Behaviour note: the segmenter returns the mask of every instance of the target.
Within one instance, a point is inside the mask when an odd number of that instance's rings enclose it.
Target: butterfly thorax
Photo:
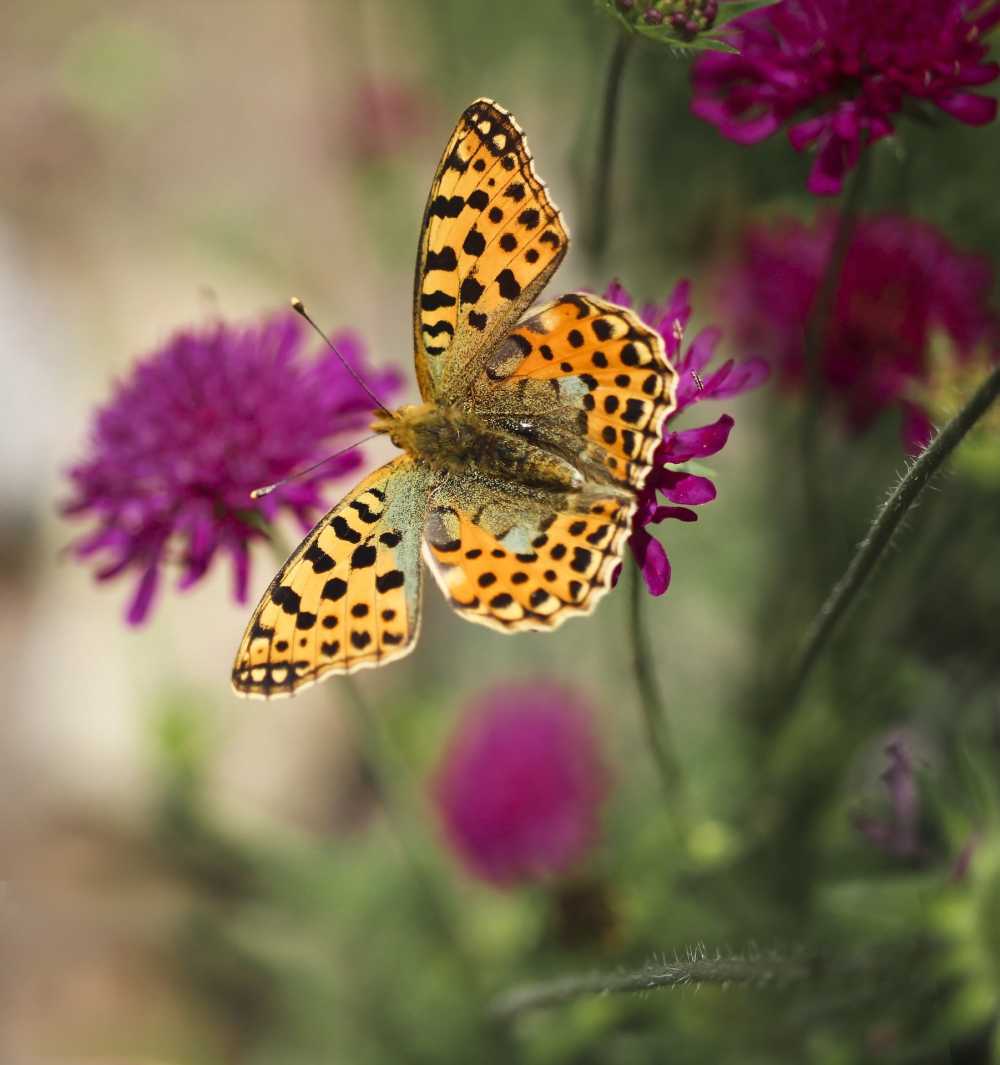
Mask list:
[[[388,417],[377,418],[371,427],[376,431],[387,434],[396,446],[438,473],[479,477],[514,483],[522,487],[562,493],[581,489],[584,478],[572,464],[529,439],[532,434],[531,425],[508,420],[498,424],[474,412],[459,408],[426,403],[404,406]]]

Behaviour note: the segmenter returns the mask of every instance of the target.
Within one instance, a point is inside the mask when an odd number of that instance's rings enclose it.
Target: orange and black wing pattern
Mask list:
[[[560,214],[535,171],[523,133],[511,115],[489,99],[479,99],[465,109],[447,145],[434,179],[423,218],[414,288],[414,336],[416,371],[422,398],[443,403],[456,402],[464,393],[486,351],[504,335],[536,298],[566,253],[569,238]]]

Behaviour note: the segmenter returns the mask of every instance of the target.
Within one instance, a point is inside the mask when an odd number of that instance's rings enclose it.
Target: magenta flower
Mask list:
[[[331,351],[310,362],[302,359],[306,327],[292,312],[282,312],[257,325],[238,328],[220,323],[175,334],[161,350],[138,363],[107,405],[97,411],[92,427],[89,458],[68,471],[74,492],[63,513],[94,517],[98,527],[73,545],[76,557],[105,556],[96,576],[103,581],[130,570],[139,577],[125,616],[130,624],[140,624],[149,613],[164,564],[177,563],[182,590],[198,582],[219,550],[233,561],[237,601],[246,601],[251,540],[266,538],[265,527],[285,508],[306,528],[324,504],[321,486],[359,466],[360,454],[354,449],[255,502],[248,493],[323,459],[343,433],[356,434],[367,426],[370,402]],[[334,339],[343,356],[364,374],[379,396],[387,398],[400,384],[395,372],[376,373],[364,366],[362,343],[346,332]]]
[[[807,183],[811,193],[830,196],[840,191],[844,177],[868,145],[893,133],[895,117],[921,104],[933,105],[968,125],[982,125],[994,120],[997,101],[967,90],[991,83],[1000,73],[998,63],[984,61],[989,49],[984,36],[1000,19],[1000,2],[977,0],[784,0],[733,19],[724,32],[739,54],[711,53],[701,55],[693,67],[693,113],[715,125],[724,136],[743,144],[757,143],[788,123],[788,137],[797,152],[813,147],[817,155]]]
[[[471,873],[499,887],[563,875],[579,864],[598,839],[601,809],[609,788],[609,780],[586,704],[576,693],[549,681],[500,686],[481,696],[466,714],[449,742],[431,790],[446,837]]]
[[[664,423],[663,440],[654,454],[653,466],[640,495],[629,544],[651,594],[663,595],[671,580],[671,568],[664,546],[646,531],[648,526],[670,518],[692,523],[698,516],[690,507],[713,501],[717,489],[709,478],[677,469],[678,465],[713,455],[725,446],[735,421],[725,414],[711,424],[680,430],[671,428],[677,418],[688,407],[705,399],[726,400],[764,384],[770,372],[767,362],[755,357],[739,362],[730,359],[706,376],[702,375],[714,357],[722,332],[714,327],[705,328],[696,336],[685,354],[681,354],[683,333],[691,314],[689,281],[681,281],[662,305],[645,305],[640,318],[662,335],[668,356],[679,375],[677,406]],[[611,283],[603,297],[624,306],[632,307],[632,297],[618,282]],[[673,506],[659,502],[661,496]]]
[[[904,446],[917,453],[929,439],[933,428],[923,405],[931,345],[937,336],[946,336],[960,361],[971,359],[978,346],[996,337],[996,319],[988,304],[993,275],[987,260],[958,251],[930,225],[904,217],[883,216],[858,220],[844,259],[820,356],[820,370],[828,401],[838,406],[851,429],[863,432],[889,407],[902,412]],[[729,308],[739,342],[769,353],[786,387],[801,388],[805,377],[805,334],[835,234],[837,218],[829,213],[810,226],[788,219],[747,229],[737,261],[724,280],[722,303]]]

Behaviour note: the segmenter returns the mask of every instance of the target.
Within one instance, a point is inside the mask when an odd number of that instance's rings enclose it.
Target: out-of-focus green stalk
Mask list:
[[[786,706],[790,710],[801,694],[816,662],[828,644],[838,624],[870,577],[903,518],[930,482],[934,474],[1000,394],[1000,366],[990,373],[967,403],[933,440],[917,459],[877,512],[868,534],[860,544],[842,577],[833,587],[809,628],[791,680]]]
[[[709,958],[701,952],[695,952],[693,957],[672,962],[654,963],[632,972],[577,974],[515,988],[494,1000],[493,1013],[500,1017],[511,1017],[533,1010],[560,1005],[584,996],[617,993],[643,993],[659,988],[684,986],[717,985],[738,985],[756,987],[780,987],[807,979],[812,971],[807,961],[770,956],[755,957],[718,955]]]
[[[633,653],[633,661],[642,714],[648,741],[664,791],[668,800],[675,825],[682,826],[684,815],[683,778],[680,762],[673,747],[665,702],[657,680],[654,660],[643,613],[644,581],[638,564],[630,560],[626,563],[629,601],[629,635]]]
[[[817,430],[822,411],[823,390],[822,361],[830,323],[848,249],[855,231],[859,210],[868,179],[870,150],[863,150],[858,165],[850,178],[841,204],[836,227],[822,275],[805,327],[804,356],[806,379],[806,394],[801,423],[801,467],[803,482],[803,502],[810,555],[814,563],[819,539],[823,536],[824,520],[821,491],[823,476],[817,461]],[[814,564],[812,568],[815,576],[817,568]]]
[[[454,956],[474,975],[476,968],[463,950],[450,907],[440,894],[432,871],[428,869],[414,843],[413,818],[403,813],[414,805],[399,794],[398,765],[391,766],[385,752],[386,742],[380,728],[380,719],[364,698],[353,676],[342,676],[331,681],[348,697],[355,715],[361,741],[361,755],[364,771],[372,785],[387,822],[409,867],[416,888],[424,897],[427,911],[441,935],[452,946]],[[282,566],[291,551],[273,525],[266,529],[275,556]]]
[[[634,39],[633,34],[622,31],[618,35],[609,64],[605,81],[604,95],[593,188],[593,200],[590,229],[586,239],[588,253],[595,263],[600,261],[606,249],[610,225],[611,203],[611,179],[617,129],[621,88],[626,61]]]

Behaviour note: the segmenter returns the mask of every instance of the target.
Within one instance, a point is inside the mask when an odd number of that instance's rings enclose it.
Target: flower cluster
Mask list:
[[[127,613],[129,623],[140,624],[149,613],[165,562],[179,565],[181,589],[192,586],[205,574],[218,551],[232,558],[236,599],[246,600],[249,571],[248,543],[265,535],[265,525],[286,508],[306,529],[323,504],[321,486],[359,466],[360,452],[352,449],[256,501],[249,494],[324,458],[337,434],[356,433],[367,425],[371,402],[331,351],[310,362],[302,359],[306,327],[292,312],[282,312],[257,325],[239,328],[220,323],[174,335],[162,349],[139,363],[93,420],[89,458],[68,471],[74,493],[63,512],[96,518],[97,528],[73,546],[77,557],[106,556],[96,577],[104,581],[129,570],[139,576]],[[352,334],[340,334],[334,340],[343,357],[366,377],[378,395],[387,399],[400,383],[394,372],[377,373],[365,366],[362,342]]]
[[[983,37],[1000,19],[1000,3],[963,0],[783,0],[741,16],[727,25],[725,35],[737,52],[704,54],[693,67],[694,113],[715,125],[725,137],[746,144],[759,142],[787,124],[789,140],[798,152],[813,147],[817,153],[808,181],[810,191],[821,196],[837,193],[866,146],[893,133],[896,117],[920,104],[933,105],[964,123],[981,126],[996,117],[997,101],[968,90],[991,83],[1000,73],[998,63],[985,61],[989,46]]]
[[[826,401],[837,406],[851,429],[862,432],[890,407],[902,411],[904,446],[913,454],[926,444],[933,430],[924,399],[932,343],[945,337],[959,362],[967,361],[979,346],[996,338],[996,319],[988,304],[993,274],[987,260],[958,251],[933,226],[905,217],[881,216],[858,220],[840,268],[839,278],[817,358]],[[722,303],[729,309],[738,340],[770,355],[785,386],[802,387],[806,373],[805,337],[835,237],[837,217],[829,213],[810,226],[789,218],[747,228],[738,257],[723,281]]]
[[[609,789],[609,778],[591,722],[591,710],[577,693],[551,682],[502,685],[481,696],[467,712],[449,742],[431,789],[446,837],[472,874],[500,887],[566,874],[579,864],[598,838],[601,810]]]
[[[754,357],[738,363],[731,359],[703,377],[714,356],[722,334],[715,326],[702,330],[682,354],[683,334],[691,315],[690,282],[680,282],[664,303],[646,305],[640,312],[641,319],[662,335],[668,356],[679,375],[676,408],[664,422],[663,439],[654,454],[652,469],[640,495],[629,544],[652,595],[663,595],[672,577],[670,563],[663,545],[647,532],[647,527],[670,518],[692,523],[698,516],[690,507],[712,501],[717,492],[711,479],[677,468],[683,464],[714,455],[725,446],[735,421],[726,413],[712,423],[698,427],[678,430],[671,428],[680,413],[699,401],[729,399],[765,383],[770,368],[763,359]],[[632,296],[616,281],[605,290],[604,297],[622,306],[632,307]],[[660,503],[661,495],[670,505]]]
[[[615,0],[615,5],[620,14],[628,20],[639,20],[647,26],[667,26],[682,40],[691,41],[714,26],[719,10],[718,0],[647,0],[643,3],[638,3],[634,0]]]

